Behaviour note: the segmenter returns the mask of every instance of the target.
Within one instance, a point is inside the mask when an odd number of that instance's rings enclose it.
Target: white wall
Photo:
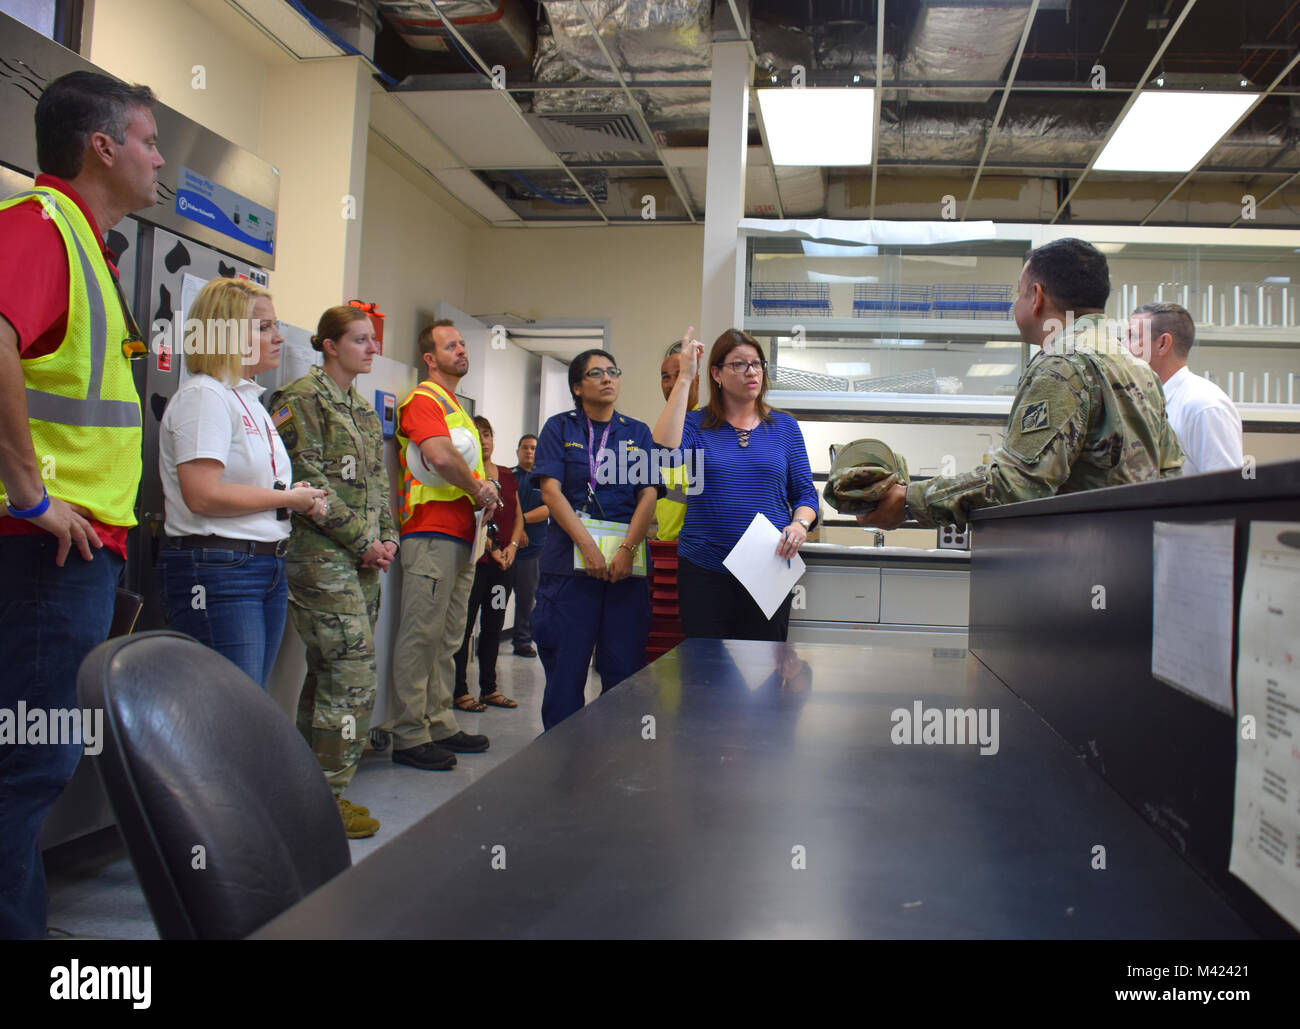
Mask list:
[[[697,225],[558,229],[480,229],[472,235],[466,305],[471,312],[507,312],[531,319],[609,318],[611,350],[624,371],[618,409],[652,425],[664,407],[659,382],[659,365],[670,343],[679,339],[688,324],[699,325],[703,229]]]
[[[384,356],[414,365],[418,363],[416,340],[419,330],[434,319],[435,304],[443,301],[465,310],[471,231],[453,210],[431,197],[427,177],[372,133],[368,139],[365,209],[358,290],[361,299],[377,303],[386,316]]]

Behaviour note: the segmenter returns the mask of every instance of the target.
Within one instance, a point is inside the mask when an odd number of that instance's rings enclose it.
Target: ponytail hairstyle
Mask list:
[[[570,390],[574,397],[575,406],[579,412],[583,411],[580,392],[575,392],[575,388],[579,387],[592,357],[603,357],[607,359],[613,364],[617,363],[613,355],[602,349],[589,349],[576,356],[570,363],[568,369],[568,379]]]
[[[356,321],[369,320],[369,316],[359,308],[348,305],[338,305],[329,308],[321,315],[316,332],[311,338],[311,345],[318,352],[323,352],[323,342],[327,339],[336,340],[347,331],[349,325]]]

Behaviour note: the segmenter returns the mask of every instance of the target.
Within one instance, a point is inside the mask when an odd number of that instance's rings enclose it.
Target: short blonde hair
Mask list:
[[[257,332],[251,325],[253,304],[260,297],[271,299],[271,293],[247,280],[230,278],[219,278],[210,281],[200,290],[188,313],[185,337],[185,362],[188,372],[209,375],[233,386],[244,377],[244,332]],[[204,326],[204,338],[191,343],[189,328],[199,322]],[[260,336],[247,339],[248,344],[260,340]]]

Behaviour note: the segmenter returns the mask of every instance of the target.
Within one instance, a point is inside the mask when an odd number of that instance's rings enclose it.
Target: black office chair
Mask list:
[[[80,667],[78,683],[82,706],[104,709],[104,745],[97,766],[160,935],[166,939],[243,938],[351,865],[347,840],[333,795],[310,748],[276,704],[233,663],[190,637],[170,631],[154,631],[110,640],[91,652]]]

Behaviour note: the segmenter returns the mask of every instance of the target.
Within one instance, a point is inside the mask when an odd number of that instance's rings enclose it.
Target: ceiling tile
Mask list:
[[[559,166],[559,160],[527,124],[507,94],[502,90],[480,89],[461,91],[401,91],[399,95],[405,106],[469,167],[486,169],[497,168],[534,168]]]

